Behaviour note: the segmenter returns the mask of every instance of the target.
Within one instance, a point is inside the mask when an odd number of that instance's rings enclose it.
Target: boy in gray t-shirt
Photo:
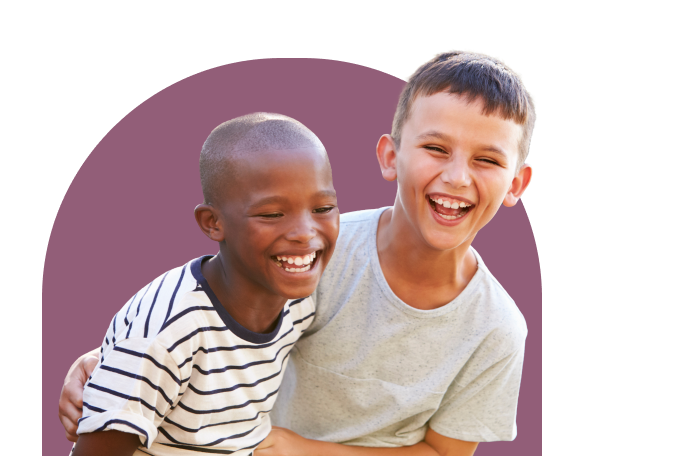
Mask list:
[[[530,182],[531,168],[525,164],[535,118],[533,102],[518,76],[502,63],[485,55],[453,52],[436,56],[413,73],[399,100],[391,135],[381,136],[376,151],[384,179],[399,182],[394,207],[343,215],[336,251],[313,297],[317,306],[316,320],[296,345],[272,415],[273,423],[286,428],[275,428],[255,451],[256,456],[291,454],[363,455],[472,455],[479,441],[511,440],[516,436],[515,419],[526,330],[524,319],[507,293],[495,280],[471,245],[475,236],[491,219],[501,205],[514,206]],[[77,388],[65,386],[60,404],[78,403]],[[86,356],[76,368],[86,370]]]

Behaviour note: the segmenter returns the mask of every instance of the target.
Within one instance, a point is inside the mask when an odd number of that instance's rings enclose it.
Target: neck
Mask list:
[[[382,214],[379,222],[377,240],[379,258],[383,273],[390,287],[399,298],[410,306],[425,310],[437,308],[449,303],[459,295],[471,280],[477,270],[477,261],[470,248],[472,238],[450,250],[438,250],[426,243],[405,215],[400,205],[395,204],[394,208],[386,211]]]
[[[273,331],[277,324],[278,317],[286,302],[286,298],[276,295],[238,273],[225,255],[222,246],[221,251],[214,257],[202,263],[202,273],[221,304],[231,316],[235,320],[246,329],[258,333],[267,333]]]

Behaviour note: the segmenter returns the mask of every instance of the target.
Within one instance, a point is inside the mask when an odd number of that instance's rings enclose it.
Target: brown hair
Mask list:
[[[500,61],[486,55],[459,51],[454,51],[440,54],[418,68],[408,81],[401,94],[393,122],[391,135],[398,149],[400,144],[402,129],[410,115],[413,103],[418,96],[427,96],[446,91],[452,94],[465,95],[470,103],[480,98],[484,103],[483,115],[495,114],[506,120],[511,119],[523,127],[523,133],[519,145],[520,160],[518,166],[523,164],[529,152],[530,141],[536,117],[533,101],[518,75]]]

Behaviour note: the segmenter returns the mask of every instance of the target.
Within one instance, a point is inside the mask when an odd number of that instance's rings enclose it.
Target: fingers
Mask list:
[[[86,358],[83,358],[81,364],[80,362],[80,367],[82,370],[83,385],[88,380],[98,363],[99,359],[97,356],[93,357],[94,356],[90,356]]]
[[[82,417],[83,397],[83,386],[88,377],[82,378],[71,378],[73,379],[65,383],[60,394],[59,403],[59,418],[65,430],[66,436],[69,441],[75,442],[78,438],[76,433],[78,425],[78,420]]]
[[[76,442],[78,436],[76,433],[78,425],[77,424],[82,412],[74,407],[73,404],[67,403],[64,404],[60,403],[59,414],[59,418],[65,430],[66,437],[69,441]]]

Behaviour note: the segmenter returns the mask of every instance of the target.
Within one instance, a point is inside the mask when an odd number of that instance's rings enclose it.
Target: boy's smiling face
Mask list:
[[[413,232],[429,246],[439,250],[448,250],[473,240],[476,233],[490,221],[502,203],[508,206],[515,204],[529,182],[532,170],[527,166],[518,164],[522,127],[511,120],[505,120],[497,115],[482,115],[482,101],[477,99],[469,104],[465,96],[441,92],[430,96],[418,96],[401,133],[400,146],[397,151],[390,136],[384,136],[378,145],[378,155],[385,179],[398,181],[398,193],[395,211],[407,221]]]
[[[256,154],[242,154],[234,158],[236,171],[225,198],[217,205],[219,222],[222,229],[222,240],[225,244],[225,258],[231,274],[236,274],[243,283],[251,284],[254,289],[291,299],[305,297],[312,294],[333,252],[339,229],[339,214],[330,168],[323,150],[316,149],[260,151]]]

